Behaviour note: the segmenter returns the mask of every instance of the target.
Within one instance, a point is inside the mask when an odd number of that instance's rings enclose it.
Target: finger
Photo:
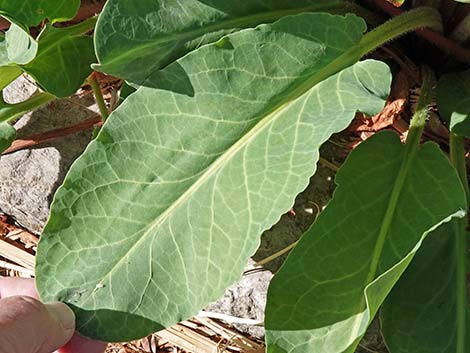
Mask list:
[[[0,277],[0,299],[17,295],[26,295],[38,299],[40,298],[36,290],[34,279],[28,279],[9,277]],[[103,353],[107,346],[106,343],[89,339],[79,335],[76,333],[68,343],[57,351],[59,353]]]
[[[32,297],[36,299],[40,299],[36,290],[34,279],[30,279],[9,277],[0,277],[0,299],[19,295]]]
[[[82,336],[75,334],[69,342],[64,346],[58,350],[58,353],[103,353],[107,347],[107,343],[91,340]]]
[[[47,304],[43,304],[39,301],[31,297],[23,296],[13,296],[0,300],[0,352],[43,353],[49,353],[66,344],[71,338],[75,329],[75,317],[72,310],[65,304],[57,302]]]

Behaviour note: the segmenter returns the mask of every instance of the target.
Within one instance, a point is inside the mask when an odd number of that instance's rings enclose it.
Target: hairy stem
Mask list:
[[[36,109],[52,100],[56,98],[55,96],[49,93],[43,92],[37,92],[27,100],[19,103],[13,104],[0,104],[0,122],[4,122],[12,120],[32,110]]]
[[[423,38],[429,42],[435,45],[447,53],[453,56],[460,61],[465,62],[470,62],[470,50],[461,46],[459,43],[440,34],[441,31],[437,29],[433,30],[429,29],[424,29],[417,31],[417,35]],[[392,16],[401,16],[404,12],[404,10],[395,7],[391,4],[386,1],[382,0],[371,0],[374,4],[376,6],[388,14]]]
[[[410,129],[406,140],[407,150],[415,151],[420,142],[421,136],[425,126],[429,111],[430,105],[435,93],[434,88],[436,82],[434,74],[430,69],[425,67],[422,71],[423,78],[423,82],[420,95],[416,109],[416,111],[410,123]]]
[[[456,327],[457,353],[466,353],[465,343],[466,339],[467,296],[466,275],[468,263],[469,234],[466,229],[467,228],[468,216],[465,218],[454,221],[454,226],[456,239],[455,243],[456,259],[456,293],[457,298],[456,313],[457,317],[456,322]],[[469,205],[470,197],[470,192],[467,177],[466,163],[465,156],[464,138],[453,133],[450,133],[450,150],[451,162],[456,169],[465,191],[467,202]]]
[[[421,137],[425,124],[428,112],[433,96],[435,81],[434,75],[430,69],[423,69],[423,83],[421,88],[421,92],[416,111],[411,121],[410,128],[406,142],[406,148],[401,166],[394,184],[388,205],[377,240],[373,254],[375,254],[371,261],[370,270],[366,281],[366,285],[372,282],[376,276],[379,263],[388,233],[395,213],[399,198],[407,177],[409,169],[413,162]]]

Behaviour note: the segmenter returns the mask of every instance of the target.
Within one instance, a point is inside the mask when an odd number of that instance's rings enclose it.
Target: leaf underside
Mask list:
[[[134,83],[155,87],[159,83],[147,79],[151,74],[202,45],[216,41],[224,35],[240,28],[253,27],[259,24],[271,22],[287,15],[310,11],[326,11],[344,2],[343,0],[298,0],[294,2],[290,0],[255,0],[234,2],[223,0],[186,0],[182,1],[164,0],[108,0],[100,16],[96,30],[96,48],[99,64],[94,66],[96,70],[128,80]]]
[[[441,226],[429,235],[416,255],[415,258],[385,302],[380,313],[383,333],[387,346],[392,353],[453,353],[457,352],[456,344],[457,324],[457,310],[465,311],[465,308],[457,309],[456,285],[456,237],[460,235],[456,231],[456,220],[452,222]],[[470,327],[470,302],[467,302],[466,317],[466,328]],[[467,329],[466,346],[470,346],[470,330]],[[467,257],[467,270],[469,267],[470,259]]]
[[[337,187],[332,200],[316,222],[303,236],[271,283],[268,292],[265,323],[268,353],[331,353],[352,352],[383,301],[409,263],[427,233],[454,216],[463,217],[465,206],[464,192],[455,171],[437,145],[427,142],[416,153],[409,167],[404,184],[392,214],[388,208],[395,182],[406,157],[406,149],[394,132],[382,132],[369,139],[352,152],[336,177]],[[384,230],[382,222],[392,216],[383,247],[377,247],[379,232]],[[373,259],[379,260],[375,270]]]
[[[304,14],[285,18],[273,24],[238,32],[217,43],[199,48],[155,75],[161,89],[142,87],[129,97],[109,118],[97,138],[76,162],[55,197],[49,221],[41,238],[37,258],[37,286],[43,300],[61,300],[70,305],[77,313],[77,328],[83,335],[107,341],[122,341],[140,337],[194,315],[205,305],[221,296],[225,288],[240,277],[247,259],[258,247],[260,233],[274,224],[292,205],[295,195],[304,189],[315,170],[319,146],[334,133],[345,129],[358,110],[371,114],[378,112],[384,105],[390,86],[390,72],[385,64],[373,61],[361,62],[325,80],[294,99],[292,95],[307,79],[320,73],[332,61],[356,43],[365,29],[364,20],[352,15]]]

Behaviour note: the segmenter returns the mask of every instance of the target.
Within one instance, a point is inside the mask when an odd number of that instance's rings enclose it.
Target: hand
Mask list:
[[[56,353],[103,353],[106,347],[105,343],[87,339],[75,333],[75,317],[73,311],[66,305],[60,302],[45,304],[39,302],[33,279],[7,278],[0,278],[0,353],[50,353],[57,349]]]

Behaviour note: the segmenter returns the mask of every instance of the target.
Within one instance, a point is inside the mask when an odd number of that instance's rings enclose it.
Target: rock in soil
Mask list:
[[[67,171],[74,160],[81,154],[91,138],[91,131],[79,133],[0,157],[0,211],[13,217],[21,225],[33,232],[40,233],[48,217],[50,204],[55,191],[62,182]],[[92,94],[82,97],[76,97],[54,101],[39,109],[20,118],[15,125],[19,138],[68,126],[96,115],[96,108]],[[26,77],[22,76],[4,90],[5,101],[15,103],[27,99],[37,89]]]

